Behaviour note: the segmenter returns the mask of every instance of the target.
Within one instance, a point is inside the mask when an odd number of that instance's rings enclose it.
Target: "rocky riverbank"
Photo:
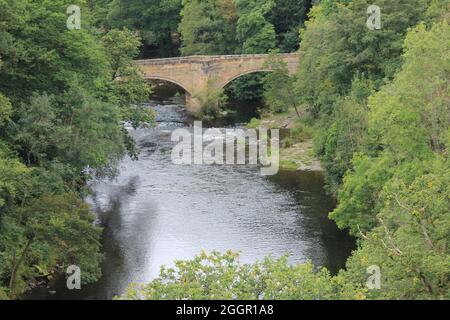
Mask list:
[[[281,114],[266,114],[261,117],[261,119],[253,119],[248,125],[249,128],[265,127],[271,129],[280,129],[282,138],[280,153],[280,167],[284,169],[304,171],[324,171],[319,160],[314,153],[312,137],[312,130],[304,126],[301,122],[294,109]]]

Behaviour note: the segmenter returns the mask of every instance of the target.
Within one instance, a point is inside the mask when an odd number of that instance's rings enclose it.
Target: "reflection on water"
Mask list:
[[[123,160],[120,166],[121,174],[115,181],[101,181],[93,183],[94,195],[88,199],[97,213],[99,224],[104,227],[103,241],[105,256],[102,279],[96,284],[83,287],[81,291],[71,292],[64,288],[64,280],[55,284],[56,295],[48,296],[48,289],[40,289],[33,292],[30,298],[54,298],[109,299],[122,292],[130,282],[146,282],[157,276],[161,265],[171,265],[174,260],[191,258],[202,250],[241,251],[243,262],[251,262],[269,255],[276,257],[287,253],[291,262],[304,262],[311,259],[316,265],[325,266],[335,271],[344,266],[345,261],[354,245],[354,241],[336,228],[335,224],[327,218],[327,214],[333,207],[334,203],[323,191],[323,176],[319,173],[309,172],[295,173],[282,171],[276,177],[264,178],[257,167],[247,166],[181,166],[172,164],[170,157],[173,144],[170,140],[171,130],[184,126],[185,119],[178,105],[153,105],[158,114],[158,127],[151,129],[142,129],[131,132],[142,150],[139,161]]]

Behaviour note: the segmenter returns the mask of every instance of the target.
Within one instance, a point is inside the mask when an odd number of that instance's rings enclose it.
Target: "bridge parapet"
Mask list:
[[[180,57],[164,58],[138,60],[135,62],[140,65],[156,64],[187,63],[205,62],[231,60],[257,59],[261,59],[266,60],[269,55],[265,54],[242,54],[240,55],[196,55]],[[297,53],[283,53],[276,56],[286,59],[298,57]]]

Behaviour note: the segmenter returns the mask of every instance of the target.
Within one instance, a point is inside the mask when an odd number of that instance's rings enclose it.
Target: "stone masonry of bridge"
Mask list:
[[[186,105],[188,111],[194,113],[200,111],[200,101],[195,98],[213,88],[218,89],[223,88],[232,81],[243,75],[261,71],[265,72],[272,71],[264,65],[270,55],[260,54],[254,54],[252,55],[233,55],[211,56],[193,56],[174,58],[139,60],[137,62],[145,79],[149,79],[162,80],[174,83],[183,88],[186,92]],[[296,53],[289,54],[279,54],[278,57],[287,63],[289,74],[293,74],[297,71],[299,64],[299,59]]]

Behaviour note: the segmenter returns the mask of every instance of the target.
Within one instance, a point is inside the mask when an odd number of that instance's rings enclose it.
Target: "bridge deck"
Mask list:
[[[266,65],[267,58],[271,55],[263,54],[245,54],[241,55],[198,55],[182,57],[155,59],[138,60],[136,61],[145,79],[157,79],[172,82],[180,86],[186,91],[187,107],[190,111],[197,111],[201,108],[197,96],[205,95],[213,89],[223,89],[228,83],[241,76],[256,72],[260,72],[271,71],[271,67]],[[299,60],[297,53],[283,53],[276,56],[286,62],[289,74],[293,74],[298,70]]]
[[[239,55],[196,55],[180,57],[163,58],[151,59],[144,59],[136,60],[136,63],[140,65],[152,64],[165,63],[175,63],[179,62],[183,63],[198,62],[214,61],[225,60],[253,59],[265,59],[270,55],[266,54],[241,54]],[[288,57],[297,56],[297,53],[282,53],[276,55],[279,57]]]

